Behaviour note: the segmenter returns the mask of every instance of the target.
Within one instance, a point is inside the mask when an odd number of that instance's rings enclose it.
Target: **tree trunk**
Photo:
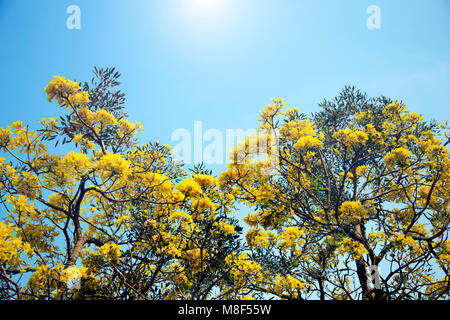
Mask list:
[[[64,270],[69,268],[75,265],[79,257],[84,245],[86,242],[87,238],[85,237],[81,237],[76,243],[70,256],[67,262],[64,267]],[[62,300],[65,290],[65,285],[67,284],[61,283],[59,284],[58,293],[56,297],[56,300]]]
[[[361,287],[362,294],[362,298],[363,300],[367,300],[371,299],[370,289],[368,285],[368,280],[365,263],[363,258],[362,257],[355,261],[356,263],[356,268],[358,277]],[[362,232],[361,224],[359,222],[355,227],[355,234],[357,238],[363,240],[364,238]]]

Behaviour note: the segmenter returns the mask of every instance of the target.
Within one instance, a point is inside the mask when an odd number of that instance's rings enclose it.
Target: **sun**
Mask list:
[[[217,5],[218,1],[219,0],[194,0],[197,5],[202,6],[210,6]]]
[[[207,14],[211,14],[212,12],[219,11],[222,9],[223,5],[223,0],[222,1],[218,0],[193,0],[192,4],[191,4],[194,10],[200,13]]]
[[[183,41],[194,38],[198,40],[207,37],[211,37],[215,38],[227,34],[236,26],[239,21],[240,13],[240,5],[241,0],[165,0],[165,11],[171,15],[168,21],[171,28],[177,35],[182,35]]]
[[[179,1],[176,3],[181,4],[178,8],[179,12],[183,15],[185,19],[191,23],[201,25],[205,27],[211,27],[215,25],[224,23],[228,19],[230,18],[228,14],[229,5],[228,0],[189,0],[187,1]]]

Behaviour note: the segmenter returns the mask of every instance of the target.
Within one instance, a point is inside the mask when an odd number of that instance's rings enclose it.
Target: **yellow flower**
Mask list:
[[[65,155],[61,162],[62,170],[63,170],[71,172],[75,172],[86,173],[91,167],[90,161],[85,154],[82,153],[70,152],[66,155]]]
[[[192,178],[186,178],[177,185],[177,190],[186,195],[193,197],[197,197],[203,193],[202,189],[199,183],[198,183]]]
[[[322,147],[322,142],[317,138],[313,136],[306,136],[298,139],[297,143],[294,146],[295,149],[299,150],[312,148],[318,146]]]
[[[108,154],[102,156],[98,161],[95,167],[101,171],[102,179],[105,180],[114,175],[118,175],[120,178],[124,178],[128,177],[131,172],[130,167],[130,163],[126,160],[119,154],[112,153]]]
[[[358,166],[355,171],[355,172],[357,176],[361,176],[361,175],[366,173],[368,169],[368,166]]]
[[[338,249],[339,253],[342,255],[346,254],[350,254],[354,260],[357,260],[361,258],[363,254],[367,254],[367,250],[364,246],[364,245],[347,237],[345,238],[344,238],[341,245]]]
[[[262,122],[272,123],[273,122],[273,118],[278,115],[283,115],[283,114],[282,110],[285,105],[282,98],[278,98],[280,99],[273,99],[273,104],[266,105],[264,109],[260,114],[260,118]]]
[[[1,128],[0,129],[0,146],[7,146],[10,141],[12,133],[12,131],[10,127],[5,128],[7,129]]]
[[[295,141],[294,147],[296,150],[300,150],[307,149],[315,147],[322,147],[323,144],[321,140],[323,139],[323,134],[317,135],[314,124],[309,120],[302,121],[298,120],[288,122],[283,125],[280,130],[280,134],[285,137],[289,141]]]
[[[193,180],[199,184],[202,188],[211,187],[209,186],[214,186],[218,185],[218,180],[212,176],[211,175],[201,174],[194,174],[193,176]]]
[[[295,298],[298,297],[298,291],[301,290],[305,289],[305,284],[301,281],[289,275],[284,276],[278,275],[277,275],[275,279],[276,279],[274,287],[275,292],[279,295],[281,295],[286,292],[291,295]]]
[[[368,134],[362,131],[354,131],[350,129],[341,129],[336,132],[335,132],[333,136],[339,141],[344,144],[347,148],[350,148],[354,146],[365,145],[369,137]]]
[[[235,229],[234,226],[225,222],[221,221],[220,223],[219,221],[219,227],[225,232],[229,234],[231,234],[235,233]]]
[[[366,218],[368,214],[368,212],[364,207],[359,201],[348,201],[341,204],[340,211],[341,213],[343,218],[348,219],[349,222],[360,220]]]
[[[279,234],[279,247],[284,249],[287,247],[289,247],[293,246],[296,241],[303,235],[303,232],[297,227],[288,227]]]
[[[404,164],[406,161],[412,154],[408,149],[404,147],[400,147],[395,149],[389,154],[385,156],[384,160],[386,165],[390,168],[391,168],[397,163]]]
[[[242,284],[245,280],[245,279],[250,277],[257,281],[262,279],[261,270],[261,266],[255,261],[249,259],[248,254],[244,252],[238,256],[234,251],[233,253],[229,255],[225,258],[225,262],[232,267],[229,273],[234,277],[237,284]]]
[[[88,92],[77,92],[77,93],[70,95],[68,99],[72,105],[77,106],[85,105],[89,103],[89,96]]]
[[[81,105],[85,104],[89,102],[89,97],[87,92],[79,92],[81,88],[79,83],[74,81],[68,80],[63,77],[59,76],[55,76],[45,89],[48,97],[48,101],[51,102],[54,98],[59,104],[63,104],[67,102],[66,99],[71,103],[75,105]]]
[[[17,231],[11,223],[5,223],[0,221],[0,264],[5,264],[14,268],[17,268],[24,263],[20,255],[22,252],[26,253],[31,254],[33,251],[29,243],[23,242],[21,238],[14,235],[14,232]]]
[[[121,253],[120,246],[114,243],[107,243],[105,244],[99,248],[97,252],[102,256],[103,256],[106,261],[117,261],[121,258]]]
[[[244,218],[244,222],[248,224],[248,225],[252,227],[256,226],[259,222],[259,216],[258,214],[254,214],[248,213]]]
[[[247,242],[250,247],[265,247],[270,245],[270,241],[269,237],[271,234],[269,230],[261,231],[263,230],[257,229],[251,229],[246,233],[246,238]]]
[[[95,126],[100,128],[104,128],[110,125],[115,125],[117,122],[116,118],[110,113],[105,110],[101,109],[100,109],[93,114],[93,120],[95,124]]]
[[[83,135],[81,134],[77,134],[73,137],[73,141],[78,144],[81,144],[83,141]]]
[[[142,126],[141,124],[137,122],[134,124],[130,123],[127,119],[121,119],[118,124],[119,128],[118,134],[120,138],[124,137],[126,135],[134,136],[134,134],[138,131],[142,131]]]
[[[175,211],[170,214],[169,219],[167,220],[176,222],[175,221],[179,222],[180,226],[182,226],[187,232],[191,232],[192,229],[195,228],[195,224],[193,220],[192,216],[185,212],[179,211]]]

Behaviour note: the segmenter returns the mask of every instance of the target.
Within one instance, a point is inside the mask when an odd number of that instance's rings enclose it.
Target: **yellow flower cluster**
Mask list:
[[[218,185],[218,180],[212,176],[211,175],[201,174],[194,174],[193,176],[193,180],[198,183],[201,187],[205,189],[205,188]]]
[[[23,242],[21,238],[15,236],[14,233],[18,230],[12,224],[8,223],[4,223],[0,221],[0,264],[4,264],[13,268],[20,268],[23,264],[23,259],[20,257],[21,253],[26,253],[30,255],[34,252],[29,243]]]
[[[201,258],[202,253],[200,249],[198,248],[193,248],[195,249],[190,249],[186,251],[186,255],[189,259],[193,261],[198,260]]]
[[[185,212],[179,211],[175,211],[170,214],[168,220],[174,222],[179,222],[180,226],[184,228],[189,235],[194,228],[195,228],[195,224],[192,218],[192,216]]]
[[[15,185],[18,193],[25,195],[30,199],[34,199],[39,195],[41,194],[41,189],[42,189],[40,184],[39,179],[36,174],[29,172],[25,171],[20,175],[16,176],[17,180],[16,178],[13,182]]]
[[[11,139],[12,132],[11,127],[6,127],[8,128],[0,128],[0,146],[3,147],[7,146]]]
[[[192,205],[191,206],[193,210],[198,210],[199,212],[205,210],[215,210],[218,206],[218,205],[211,201],[211,199],[207,197],[202,197],[204,198],[195,199],[192,201]]]
[[[387,237],[386,233],[380,231],[378,232],[370,232],[367,237],[369,241],[369,243],[377,245],[375,243],[382,242],[386,241]]]
[[[394,240],[397,244],[398,245],[402,247],[407,246],[413,246],[415,243],[414,239],[410,236],[404,235],[405,234],[395,232],[395,233],[392,234]]]
[[[86,108],[82,108],[77,111],[77,114],[80,119],[86,126],[91,127],[98,133],[102,131],[109,126],[113,126],[113,125],[117,124],[117,121],[113,114],[110,113],[103,109],[100,109],[94,112]]]
[[[70,95],[68,99],[71,105],[74,106],[80,106],[88,104],[90,100],[89,101],[89,96],[88,92],[82,91],[83,92],[78,92],[72,95]]]
[[[185,268],[179,265],[179,263],[174,263],[170,265],[169,266],[167,272],[168,274],[172,275],[173,280],[179,288],[187,288],[191,287],[193,283],[189,280],[185,273]]]
[[[57,128],[57,124],[59,120],[59,118],[44,118],[40,120],[40,124],[45,127],[45,134],[48,138]]]
[[[273,120],[275,116],[283,114],[282,110],[285,105],[285,104],[282,98],[277,98],[279,99],[273,99],[273,104],[270,104],[265,106],[263,111],[261,111],[260,116],[260,121],[266,124],[271,125],[273,124]]]
[[[438,264],[439,262],[441,265],[446,267],[447,269],[450,265],[450,254],[443,254],[439,256]]]
[[[364,129],[365,131],[372,140],[378,143],[379,143],[383,144],[382,133],[376,130],[375,126],[372,124],[367,124]]]
[[[401,102],[399,101],[397,101],[388,105],[384,108],[383,113],[384,115],[388,115],[397,114],[405,110],[406,108],[407,107],[401,106]]]
[[[366,208],[358,201],[348,201],[343,203],[340,207],[340,211],[342,216],[346,221],[351,222],[356,221],[367,218],[368,212]]]
[[[117,261],[120,259],[121,255],[121,251],[120,246],[115,243],[107,243],[97,249],[97,253],[101,256],[107,261]]]
[[[275,291],[277,295],[281,296],[282,295],[286,295],[286,294],[293,297],[293,298],[297,298],[299,293],[299,291],[304,290],[306,287],[304,283],[296,278],[293,277],[289,275],[284,276],[278,275],[277,275],[275,279],[276,279],[274,286],[274,291]]]
[[[63,77],[59,76],[55,76],[45,89],[48,97],[48,101],[51,102],[54,98],[60,105],[69,101],[73,105],[83,105],[89,103],[89,96],[87,92],[80,92],[81,88],[78,82],[68,80]]]
[[[77,134],[73,137],[73,141],[79,145],[80,145],[82,149],[86,150],[90,150],[95,151],[95,147],[94,143],[91,140],[84,138],[85,137],[81,134]]]
[[[119,122],[119,128],[124,132],[130,132],[134,130],[135,129],[135,125],[131,124],[127,119],[121,119]]]
[[[252,188],[251,191],[255,198],[257,202],[259,202],[263,204],[265,204],[271,200],[275,199],[276,195],[279,192],[274,187],[267,184],[263,185],[262,185],[258,188]]]
[[[279,243],[278,241],[278,246],[284,250],[285,250],[290,247],[294,247],[294,249],[296,249],[295,247],[300,245],[304,242],[301,238],[304,234],[298,227],[288,227],[279,233],[278,237]],[[301,252],[296,252],[296,254],[300,253]]]
[[[113,153],[108,153],[110,154],[103,155],[98,161],[95,165],[96,169],[100,170],[102,179],[105,181],[109,178],[115,175],[119,176],[119,178],[124,178],[128,177],[131,172],[130,163],[126,160],[119,154]]]
[[[258,135],[252,134],[246,138],[244,142],[238,142],[237,146],[230,152],[229,158],[229,162],[233,164],[242,164],[247,163],[254,160],[255,156],[260,156],[265,155],[269,157],[267,161],[272,158],[276,157],[277,152],[275,143],[275,139],[269,134],[262,133]]]
[[[385,156],[384,161],[386,165],[388,168],[392,168],[395,164],[405,164],[407,160],[412,154],[408,149],[404,147],[400,147],[395,149],[389,154]]]
[[[131,137],[135,135],[137,131],[142,131],[143,129],[141,124],[137,122],[134,124],[130,123],[127,119],[121,119],[119,122],[118,127],[119,125],[119,130],[118,132],[119,138],[123,138],[126,134],[127,135]]]
[[[102,128],[104,128],[110,125],[115,125],[117,122],[116,118],[110,113],[103,109],[98,109],[93,115],[93,120],[95,121],[96,125]]]
[[[140,176],[140,180],[143,185],[147,185],[153,187],[158,187],[159,190],[165,191],[167,192],[171,190],[173,186],[172,183],[168,177],[158,173],[148,172]]]
[[[38,137],[36,133],[28,130],[28,128],[24,126],[21,121],[15,121],[10,128],[9,126],[3,133],[5,141],[9,141],[9,146],[8,146],[10,150],[16,150],[20,154],[31,154],[35,152],[40,148],[44,148],[44,145],[38,143]],[[11,128],[15,134],[16,135],[12,135]],[[32,141],[37,143],[31,143]]]
[[[356,175],[356,176],[360,176],[366,173],[367,173],[368,169],[368,166],[358,166],[355,171]]]
[[[209,257],[209,254],[203,249],[197,248],[193,248],[195,249],[190,249],[185,251],[184,254],[189,263],[192,268],[191,270],[195,273],[199,272],[205,267],[206,261]]]
[[[270,245],[272,238],[271,232],[269,230],[251,229],[246,233],[246,238],[247,242],[250,247],[265,247]]]
[[[262,281],[264,278],[261,272],[261,266],[257,262],[250,259],[247,253],[244,252],[237,256],[238,255],[234,252],[225,258],[225,262],[231,267],[230,273],[234,278],[236,284],[241,285],[245,283],[246,279],[250,279],[254,283]]]
[[[342,243],[339,247],[338,250],[341,255],[349,254],[351,255],[353,260],[357,260],[361,258],[363,254],[367,254],[367,250],[364,246],[364,245],[347,237],[343,239]]]
[[[60,169],[65,172],[71,174],[77,173],[80,174],[85,174],[92,168],[90,161],[86,155],[82,153],[70,152],[64,156],[60,163]]]
[[[445,296],[449,297],[449,291],[448,289],[450,285],[450,281],[448,277],[447,278],[443,278],[438,281],[434,283],[430,281],[431,284],[427,287],[426,292],[427,295],[429,295],[430,299],[435,299],[439,297]]]
[[[341,129],[336,132],[335,132],[333,136],[340,142],[344,144],[349,149],[355,146],[365,145],[369,137],[367,133],[362,131],[354,131],[350,129],[346,128],[348,129]]]
[[[36,294],[41,294],[46,295],[49,291],[55,296],[61,288],[59,285],[64,283],[67,287],[69,281],[76,279],[81,281],[83,279],[83,288],[92,289],[95,282],[88,283],[86,280],[94,280],[93,275],[89,273],[88,268],[84,267],[73,266],[65,269],[62,263],[57,263],[54,267],[50,267],[44,264],[39,266],[36,270],[30,277],[26,286],[31,289]]]
[[[259,214],[252,213],[248,213],[244,218],[244,222],[250,226],[252,227],[256,226],[259,222]]]
[[[33,202],[28,203],[27,199],[28,198],[24,195],[21,194],[16,196],[8,195],[6,198],[6,200],[13,205],[13,212],[19,215],[25,215],[29,217],[34,215],[35,211],[35,206]]]
[[[310,120],[305,120],[303,121],[297,120],[285,123],[281,128],[280,131],[281,136],[285,137],[289,141],[295,141],[294,148],[297,150],[309,149],[314,147],[321,148],[323,144],[321,140],[324,138],[323,133],[317,134],[315,126]]]
[[[55,290],[57,286],[56,281],[52,280],[58,278],[58,275],[63,266],[62,264],[58,264],[53,268],[49,268],[49,265],[41,264],[36,270],[30,277],[28,281],[27,286],[32,289],[36,292],[40,292],[46,289]]]
[[[177,185],[177,190],[187,196],[193,197],[194,198],[199,196],[204,193],[199,183],[197,182],[192,178],[187,178],[183,180]]]
[[[234,234],[235,233],[235,229],[233,225],[230,224],[223,221],[220,221],[219,223],[219,227],[226,233],[230,234]]]

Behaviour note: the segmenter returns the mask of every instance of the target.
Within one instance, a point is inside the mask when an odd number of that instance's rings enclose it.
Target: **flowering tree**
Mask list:
[[[322,110],[308,118],[296,109],[283,110],[284,100],[276,99],[262,111],[260,118],[263,135],[250,137],[234,149],[234,160],[220,177],[221,184],[240,201],[256,209],[245,217],[245,221],[251,228],[246,235],[252,259],[260,264],[267,275],[262,282],[251,284],[250,288],[288,299],[437,299],[450,297],[450,243],[448,236],[450,209],[450,163],[448,150],[449,136],[442,131],[446,129],[446,123],[439,128],[436,123],[424,121],[420,115],[410,112],[399,102],[393,102],[385,98],[372,99],[350,87],[346,87],[338,98],[321,103]],[[275,144],[279,153],[263,160],[257,155],[272,150]]]
[[[123,109],[124,95],[117,89],[119,73],[112,69],[96,69],[92,83],[83,85],[56,75],[45,89],[49,101],[55,100],[67,113],[61,118],[42,119],[39,130],[33,131],[19,121],[6,128],[0,128],[0,145],[5,157],[0,159],[0,200],[3,207],[0,224],[0,299],[201,299],[242,297],[249,281],[259,276],[260,270],[242,251],[237,240],[240,229],[232,215],[232,197],[220,191],[218,180],[203,168],[197,166],[189,177],[180,165],[172,160],[169,147],[157,144],[138,144],[135,136],[142,128],[140,124],[129,122]],[[62,144],[69,145],[73,151],[61,154],[57,153]]]
[[[235,148],[229,168],[217,178],[201,165],[193,168],[189,174],[171,156],[170,147],[157,143],[139,144],[135,136],[143,126],[129,121],[123,107],[125,96],[117,87],[120,74],[113,69],[95,69],[93,81],[82,84],[56,75],[45,89],[49,102],[55,100],[65,113],[62,117],[43,119],[39,128],[34,130],[18,121],[6,128],[0,128],[0,202],[3,208],[0,218],[0,299],[229,299],[278,297],[285,299],[386,299],[449,298],[450,243],[448,239],[450,178],[446,126],[424,121],[419,114],[407,112],[403,104],[383,98],[370,99],[352,88],[346,88],[336,100],[322,102],[322,111],[308,118],[296,109],[283,110],[284,102],[277,98],[261,112],[261,135],[251,137]],[[238,202],[256,209],[243,220],[250,227],[243,243],[233,206]],[[271,153],[262,161],[258,153]]]

